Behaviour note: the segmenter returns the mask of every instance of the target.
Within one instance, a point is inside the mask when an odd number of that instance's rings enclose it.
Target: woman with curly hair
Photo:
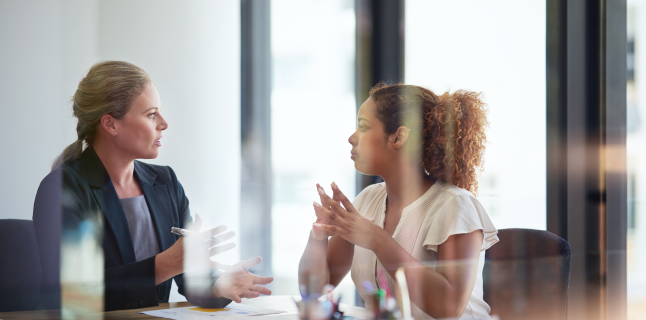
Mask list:
[[[327,284],[338,285],[350,270],[353,280],[363,299],[368,299],[365,285],[393,291],[401,307],[401,295],[394,279],[397,268],[404,267],[414,319],[450,318],[469,319],[489,319],[490,308],[483,299],[482,276],[485,250],[498,241],[497,231],[481,204],[476,198],[478,172],[482,170],[485,145],[486,109],[479,93],[459,91],[438,96],[429,90],[418,86],[398,84],[390,85],[380,84],[372,89],[369,97],[360,108],[357,116],[358,128],[350,137],[351,157],[357,170],[363,174],[381,176],[384,182],[368,186],[351,203],[335,183],[331,183],[332,198],[317,184],[321,204],[313,203],[317,218],[299,266],[299,282],[315,292]],[[385,276],[388,289],[377,279],[381,273]]]

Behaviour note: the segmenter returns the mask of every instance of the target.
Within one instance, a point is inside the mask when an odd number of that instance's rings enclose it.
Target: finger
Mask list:
[[[267,288],[258,285],[254,285],[249,288],[250,292],[251,291],[266,295],[271,295],[271,290],[270,290]]]
[[[328,219],[336,221],[339,218],[343,217],[343,215],[347,213],[337,202],[333,202],[330,207],[321,206],[315,207],[317,218],[322,219]],[[327,223],[324,221],[318,221],[321,222]]]
[[[341,198],[340,200],[339,195],[338,193],[334,191],[334,186],[336,186],[336,185],[333,181],[332,184],[331,183],[333,193],[332,195],[332,199],[338,202],[341,202]]]
[[[194,221],[193,223],[189,229],[190,230],[196,232],[198,232],[201,227],[202,223],[202,220],[199,214],[198,215],[196,212]]]
[[[334,199],[339,202],[342,203],[346,210],[350,212],[356,212],[356,210],[353,205],[351,201],[343,194],[338,186],[333,182],[331,186],[333,191]]]
[[[246,298],[250,299],[251,298],[255,298],[259,297],[260,294],[257,292],[252,291],[248,291],[240,295],[241,298]]]
[[[330,210],[333,214],[333,216],[339,216],[344,217],[348,212],[342,207],[340,203],[331,199],[330,203],[329,201]]]
[[[235,236],[235,232],[231,231],[224,234],[218,236],[214,238],[206,240],[208,241],[209,247],[212,247],[216,245],[224,242],[230,239],[234,236]]]
[[[318,223],[314,223],[314,228],[324,231],[331,232],[331,233],[340,234],[342,230],[341,228],[331,225],[320,224]]]
[[[245,271],[246,271],[250,268],[259,264],[262,260],[263,259],[259,256],[257,256],[243,261],[242,266]]]
[[[340,214],[343,214],[343,212],[338,212],[338,208],[343,209],[339,204],[338,202],[331,198],[327,195],[322,187],[319,187],[318,191],[321,198],[323,208],[329,208],[336,212]]]
[[[215,269],[225,271],[230,269],[232,267],[229,265],[223,264],[215,261],[211,261],[210,265],[210,269]]]
[[[213,247],[208,250],[210,256],[214,256],[221,253],[232,249],[236,247],[235,243],[229,243],[222,245]]]
[[[324,206],[327,206],[327,204],[329,201],[333,201],[325,192],[325,191],[318,183],[317,186],[317,191],[319,194],[321,200],[321,204]]]
[[[325,205],[325,200],[327,196],[325,193],[325,191],[317,182],[316,187],[317,185],[317,191],[319,194],[320,200],[322,205]]]
[[[321,201],[322,206],[325,208],[330,208],[333,204],[337,204],[339,203],[326,194],[324,189],[318,184],[317,185],[317,190],[319,194]]]
[[[327,218],[327,216],[321,211],[322,207],[320,204],[315,201],[314,200],[313,204],[315,212],[315,214],[317,217],[318,218]]]
[[[256,285],[266,285],[272,282],[273,281],[273,277],[267,277],[255,276],[254,274],[253,284]]]
[[[204,239],[209,239],[215,237],[223,232],[227,229],[227,226],[226,225],[222,225],[206,231],[200,233],[199,236]]]
[[[325,222],[323,220],[323,224],[339,224],[340,220],[342,219],[341,215],[334,212],[330,210],[324,209],[321,210],[325,213],[322,214],[330,220],[331,221]]]
[[[241,299],[240,296],[236,295],[237,294],[232,294],[230,298],[233,301],[237,303],[241,303]]]
[[[315,202],[315,211],[317,218],[322,219],[330,219],[334,218],[334,213]]]

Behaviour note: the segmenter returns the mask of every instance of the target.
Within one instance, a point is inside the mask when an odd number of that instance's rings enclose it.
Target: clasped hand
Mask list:
[[[326,237],[331,236],[338,235],[349,242],[369,250],[374,250],[377,246],[381,236],[386,232],[381,228],[374,224],[372,219],[367,219],[357,211],[349,200],[341,191],[334,182],[331,186],[333,193],[333,198],[329,197],[321,186],[317,184],[317,189],[320,196],[321,204],[314,203],[317,220],[313,225],[313,234],[316,239],[321,240]]]

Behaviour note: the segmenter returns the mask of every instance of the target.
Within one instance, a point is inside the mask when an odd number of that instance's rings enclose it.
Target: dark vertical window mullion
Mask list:
[[[606,212],[605,240],[606,248],[606,294],[607,298],[606,319],[627,319],[627,173],[626,140],[627,132],[626,97],[627,75],[627,6],[626,1],[613,1],[603,0],[604,36],[604,84],[606,88],[603,102],[605,106],[605,128],[606,174],[605,179],[606,190],[605,194]]]
[[[547,229],[563,237],[571,244],[572,256],[568,309],[570,319],[626,319],[626,91],[626,1],[547,0],[547,7],[547,162]]]
[[[357,104],[357,110],[368,97],[368,93],[371,88],[380,82],[393,83],[399,83],[404,81],[404,26],[405,0],[356,0],[355,4],[356,24],[356,70],[355,81]],[[359,192],[369,185],[383,181],[379,176],[368,176],[357,173],[356,191]]]
[[[254,272],[263,275],[270,275],[272,262],[271,247],[272,168],[271,155],[271,107],[270,103],[271,91],[270,1],[241,0],[241,161],[240,246],[241,258],[249,258],[255,256],[263,256],[263,262],[254,268]]]
[[[566,79],[562,75],[567,74],[566,51],[567,40],[566,33],[566,20],[567,6],[565,1],[549,0],[546,3],[547,20],[546,25],[546,87],[547,91],[546,104],[546,135],[547,160],[546,195],[547,204],[546,208],[547,230],[567,240],[567,178],[566,174],[567,152],[567,145],[563,138],[566,134],[567,108],[567,88]]]
[[[380,82],[397,83],[404,81],[404,35],[404,4],[405,0],[355,0],[356,28],[355,90],[357,102],[356,106],[357,110],[368,97],[368,92],[372,87]],[[357,194],[366,187],[372,184],[382,182],[381,178],[377,176],[367,176],[357,172],[356,185]],[[355,296],[358,305],[363,306],[363,301],[357,292]]]

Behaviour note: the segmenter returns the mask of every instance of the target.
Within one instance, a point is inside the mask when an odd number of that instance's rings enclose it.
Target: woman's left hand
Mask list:
[[[213,288],[216,297],[222,297],[230,299],[237,303],[241,303],[241,298],[255,298],[262,294],[267,295],[271,295],[271,291],[260,285],[267,285],[273,281],[273,277],[261,277],[251,273],[248,269],[259,264],[263,259],[260,257],[255,257],[250,259],[241,261],[234,265],[220,276],[217,280]]]
[[[337,225],[315,223],[313,228],[333,234],[337,234],[349,242],[369,250],[374,250],[383,236],[388,234],[384,230],[359,213],[345,195],[341,191],[335,183],[332,183],[333,195],[334,199],[329,197],[322,188],[317,189],[321,195],[322,205],[321,211],[330,216],[330,219]]]

